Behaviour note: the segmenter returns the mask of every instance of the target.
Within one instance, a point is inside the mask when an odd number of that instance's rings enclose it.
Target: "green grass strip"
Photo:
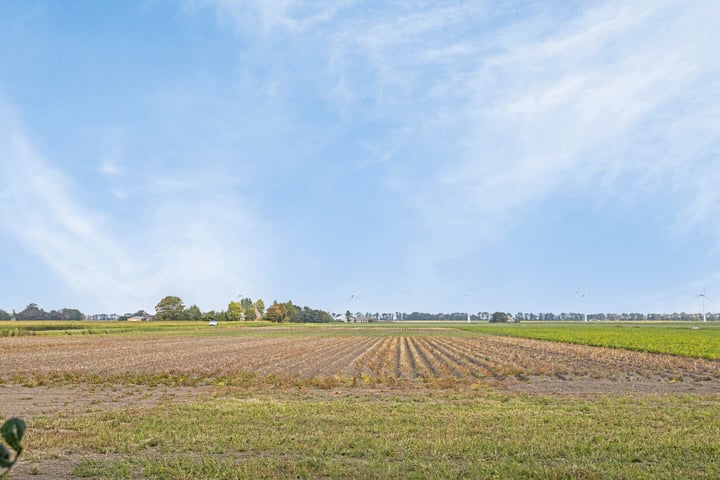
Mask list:
[[[484,324],[458,327],[464,330],[486,334],[503,335],[587,345],[657,353],[664,353],[699,358],[720,359],[720,325],[716,324],[614,324],[579,323],[560,324],[523,323],[503,325]]]

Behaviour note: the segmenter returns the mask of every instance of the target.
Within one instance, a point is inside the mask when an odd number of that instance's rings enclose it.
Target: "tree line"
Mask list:
[[[0,310],[0,320],[82,320],[86,319],[125,320],[134,317],[159,320],[224,321],[247,321],[264,320],[280,323],[325,323],[340,319],[347,321],[389,321],[404,320],[463,321],[467,320],[467,312],[440,313],[417,312],[367,313],[358,312],[332,315],[325,311],[304,306],[299,306],[290,301],[280,303],[276,301],[267,309],[262,299],[255,301],[249,298],[229,302],[226,310],[211,310],[203,312],[197,305],[186,306],[178,296],[166,296],[155,306],[156,314],[153,316],[142,310],[122,315],[99,315],[87,316],[75,307],[46,311],[33,302],[20,312]],[[702,314],[696,313],[590,313],[586,314],[574,312],[568,313],[527,313],[519,312],[515,314],[505,313],[503,318],[511,319],[516,322],[525,321],[583,321],[586,316],[588,321],[703,321]],[[494,313],[486,312],[470,313],[471,321],[497,321],[498,317],[493,318]],[[708,321],[720,321],[720,314],[707,312],[706,316]]]
[[[263,320],[278,323],[326,323],[334,320],[326,311],[295,305],[290,301],[279,303],[275,300],[272,305],[266,309],[262,299],[253,302],[251,298],[243,298],[239,301],[230,301],[226,311],[213,311],[203,312],[195,305],[185,309],[182,299],[176,296],[166,296],[155,307],[156,311],[155,320],[168,320],[172,321],[185,320],[230,321],[250,321]]]
[[[582,321],[586,319],[590,321],[703,321],[702,313],[688,313],[684,312],[676,313],[582,313],[573,312],[553,313],[549,312],[533,313],[526,313],[520,312],[513,314],[506,312],[478,312],[470,314],[471,321],[493,321],[493,314],[502,313],[507,318],[516,322],[527,321]],[[351,321],[373,322],[378,321],[397,321],[401,320],[414,321],[467,321],[468,312],[441,313],[414,312],[396,312],[388,313],[358,312],[352,313],[348,311],[344,315],[332,314],[336,318],[342,318]],[[706,312],[707,321],[720,321],[720,313],[714,313]]]
[[[63,308],[59,310],[52,310],[48,312],[37,306],[37,304],[32,303],[19,313],[14,310],[10,313],[4,310],[0,309],[0,320],[10,320],[14,319],[19,320],[83,320],[86,316],[78,309]]]
[[[263,300],[259,299],[254,302],[249,298],[243,298],[239,301],[230,301],[226,310],[218,311],[213,310],[202,312],[197,305],[185,306],[183,301],[180,297],[171,295],[161,299],[155,307],[156,313],[153,318],[154,320],[167,321],[180,321],[184,320],[199,321],[252,321],[262,319],[265,314],[265,306]],[[136,314],[135,316],[147,316],[147,314],[143,315]]]

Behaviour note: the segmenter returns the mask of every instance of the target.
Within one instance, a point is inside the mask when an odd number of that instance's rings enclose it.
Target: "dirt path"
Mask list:
[[[182,402],[200,399],[211,394],[212,387],[176,387],[158,386],[154,387],[142,386],[99,387],[82,385],[70,386],[42,386],[28,387],[20,385],[4,384],[0,386],[0,415],[4,418],[16,416],[26,419],[31,419],[38,416],[50,416],[62,412],[70,414],[92,413],[115,408],[152,406],[170,402]]]

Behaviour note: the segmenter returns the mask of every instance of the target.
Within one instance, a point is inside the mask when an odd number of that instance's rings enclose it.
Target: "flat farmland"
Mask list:
[[[82,323],[73,325],[0,324],[0,329],[18,336],[0,336],[0,416],[19,415],[29,421],[26,452],[10,478],[184,479],[205,478],[719,478],[720,363],[715,359],[515,337],[478,326],[419,324],[359,325],[222,325],[217,329],[198,324],[108,325]]]
[[[609,380],[633,389],[640,384],[655,384],[657,391],[679,388],[669,386],[683,382],[690,388],[714,389],[720,378],[718,361],[676,355],[658,354],[513,337],[469,333],[450,328],[386,326],[348,329],[321,327],[300,329],[282,328],[226,329],[203,333],[179,331],[155,332],[138,335],[81,335],[12,337],[3,339],[0,360],[3,367],[2,380],[6,382],[36,384],[71,382],[200,385],[234,385],[267,379],[277,382],[336,385],[416,384],[449,385],[489,382],[495,385],[512,385],[532,379],[555,380]]]

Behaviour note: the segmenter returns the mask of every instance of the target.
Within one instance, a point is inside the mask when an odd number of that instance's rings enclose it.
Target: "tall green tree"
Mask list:
[[[73,309],[63,308],[58,312],[60,315],[62,320],[82,320],[84,317],[83,313],[77,309]]]
[[[333,320],[331,316],[327,312],[307,307],[301,307],[293,304],[291,300],[283,303],[274,302],[267,310],[264,316],[265,320],[277,323],[284,323],[288,322],[297,323],[327,323]]]
[[[11,319],[11,315],[7,312],[1,309],[0,310],[0,320],[9,320]]]
[[[257,319],[257,312],[253,304],[250,306],[244,310],[243,314],[244,316],[244,320],[249,321],[256,321]]]
[[[21,312],[17,313],[16,318],[18,320],[48,320],[51,318],[49,313],[38,307],[37,304],[31,303]]]
[[[203,315],[201,311],[197,305],[193,305],[186,309],[184,313],[185,317],[189,320],[196,321],[203,321]]]
[[[155,306],[156,314],[156,320],[165,321],[172,321],[183,320],[185,319],[184,312],[185,307],[180,297],[174,296],[166,296]]]
[[[290,315],[287,304],[274,302],[267,310],[264,317],[266,320],[277,323],[286,323],[290,321]]]
[[[243,312],[243,316],[244,320],[249,321],[254,321],[257,319],[257,315],[255,305],[249,297],[241,299],[241,304]]]
[[[255,303],[255,308],[258,313],[261,317],[265,315],[265,305],[263,300],[262,299],[258,299]]]
[[[489,321],[489,323],[506,323],[512,320],[513,318],[511,314],[503,312],[494,312],[491,317]]]
[[[213,320],[218,321],[226,321],[228,320],[227,313],[226,311],[222,311],[218,312],[214,311],[211,310],[204,313],[203,314],[203,320],[205,321],[209,321]]]
[[[243,320],[243,308],[240,302],[231,301],[228,305],[227,314],[227,321],[239,321]]]

